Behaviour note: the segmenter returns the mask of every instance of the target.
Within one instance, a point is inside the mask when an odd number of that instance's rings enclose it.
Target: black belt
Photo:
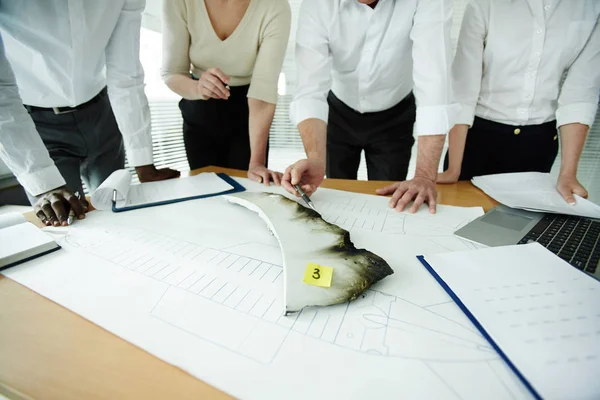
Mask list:
[[[52,112],[57,115],[70,113],[84,109],[84,108],[97,102],[103,97],[107,94],[107,89],[105,86],[98,94],[88,101],[77,106],[73,107],[53,107],[47,108],[35,106],[25,105],[24,106],[29,113],[36,111]]]

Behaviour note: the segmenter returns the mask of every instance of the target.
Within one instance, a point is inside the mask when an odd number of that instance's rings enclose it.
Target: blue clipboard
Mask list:
[[[232,189],[222,192],[209,194],[176,199],[165,201],[144,204],[140,205],[117,208],[115,199],[112,203],[112,212],[121,212],[144,208],[152,207],[181,202],[191,200],[211,197],[240,192],[247,190],[243,186],[233,179],[224,173],[217,173],[217,177],[218,176],[233,187]]]
[[[466,306],[443,279],[439,276],[432,266],[425,260],[424,256],[417,256],[417,258],[421,263],[430,273],[442,287],[468,318],[475,326],[483,336],[506,363],[512,371],[516,374],[519,379],[537,400],[543,400],[543,399],[530,383],[521,373],[508,357],[495,342],[484,328]]]

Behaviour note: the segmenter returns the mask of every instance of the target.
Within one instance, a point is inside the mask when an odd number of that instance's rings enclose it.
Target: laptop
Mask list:
[[[500,205],[455,232],[455,235],[473,242],[491,246],[500,246],[529,243],[533,241],[539,243],[575,267],[595,277],[600,280],[600,220],[596,219],[558,214],[531,212]]]

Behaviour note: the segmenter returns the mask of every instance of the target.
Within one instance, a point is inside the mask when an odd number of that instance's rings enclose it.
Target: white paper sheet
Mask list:
[[[112,210],[113,190],[117,191],[116,204],[118,208],[131,207],[146,204],[163,202],[224,192],[234,188],[215,173],[203,173],[193,176],[154,182],[148,182],[135,185],[131,185],[131,176],[127,170],[118,170],[111,174],[92,195],[91,199],[93,206],[99,210]]]
[[[508,357],[544,399],[600,399],[600,381],[597,376],[600,369],[600,282],[579,271],[538,244],[534,243],[528,245],[499,247],[467,252],[460,252],[427,256],[426,260],[469,310]]]
[[[15,212],[10,212],[0,216],[0,229],[11,226],[27,222],[26,218],[21,213]]]
[[[129,171],[125,170],[116,170],[91,194],[91,204],[98,210],[111,210],[112,208],[113,196],[115,190],[116,192],[116,201],[124,201],[128,196],[131,184],[131,175]]]
[[[556,189],[556,181],[549,173],[527,172],[525,173],[517,173],[501,174],[473,177],[472,183],[499,202],[510,207],[540,212],[548,212],[589,217],[600,218],[600,206],[575,194],[576,205],[568,205]]]
[[[354,302],[332,307],[307,309],[288,317],[281,316],[283,296],[281,256],[277,242],[257,214],[215,197],[117,214],[95,211],[68,229],[68,234],[61,239],[64,251],[7,271],[6,275],[166,361],[241,399],[417,398],[456,399],[529,399],[529,394],[461,312],[447,307],[452,301],[414,256],[474,248],[455,236],[436,234],[447,230],[445,216],[462,226],[483,211],[441,206],[439,213],[441,224],[429,220],[429,228],[418,229],[425,216],[403,214],[408,226],[415,226],[423,235],[410,235],[399,229],[394,234],[354,227],[350,232],[354,243],[385,258],[395,271]],[[322,189],[312,196],[314,201],[335,204],[365,201],[387,213],[387,199]],[[261,190],[265,187],[244,179],[239,181],[249,190]],[[282,193],[281,187],[270,190]]]

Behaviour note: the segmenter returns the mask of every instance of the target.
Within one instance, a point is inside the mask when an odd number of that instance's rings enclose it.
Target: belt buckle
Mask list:
[[[76,108],[72,108],[68,110],[64,111],[61,111],[60,107],[52,107],[52,109],[56,116],[57,115],[66,114],[71,113],[76,111]]]

